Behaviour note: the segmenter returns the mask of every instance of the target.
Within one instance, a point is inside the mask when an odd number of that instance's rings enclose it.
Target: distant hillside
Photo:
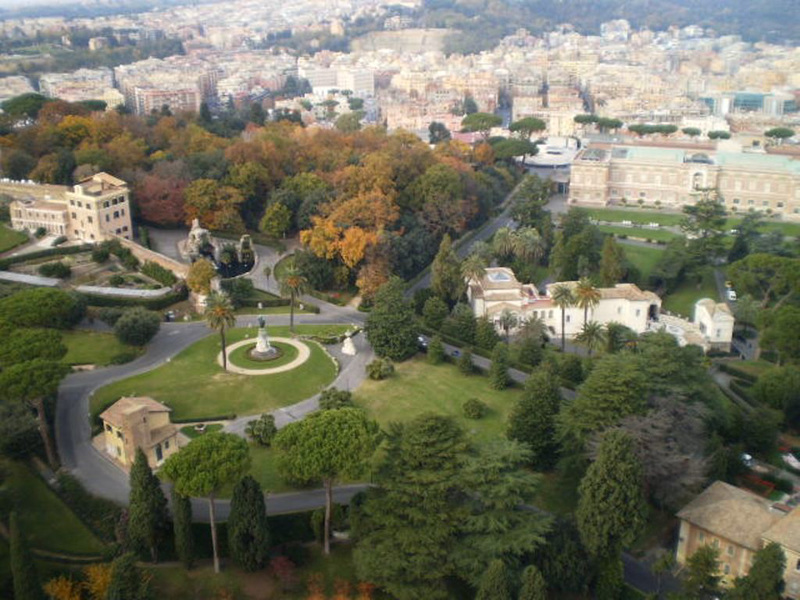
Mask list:
[[[599,24],[614,19],[626,19],[635,27],[647,27],[654,30],[664,30],[673,25],[681,27],[694,24],[712,28],[720,34],[738,34],[748,41],[767,41],[789,45],[800,45],[800,23],[797,0],[514,0],[425,0],[424,25],[428,27],[449,27],[458,29],[463,33],[450,37],[446,50],[458,52],[472,52],[491,47],[502,37],[523,26],[535,34],[549,30],[558,24],[571,23],[583,33],[599,33]]]

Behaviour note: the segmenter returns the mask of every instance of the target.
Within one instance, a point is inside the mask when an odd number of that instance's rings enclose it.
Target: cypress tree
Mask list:
[[[441,337],[437,335],[432,338],[427,349],[427,354],[428,364],[437,365],[443,362],[445,355]]]
[[[553,467],[557,457],[558,445],[555,439],[555,420],[560,408],[561,396],[558,377],[550,368],[543,367],[534,371],[526,383],[524,392],[515,405],[509,418],[507,433],[507,438],[521,442],[532,451],[532,467],[538,470],[545,470]]]
[[[458,359],[457,364],[459,370],[462,374],[469,375],[474,372],[474,366],[472,362],[472,352],[470,348],[465,348]]]
[[[194,563],[194,540],[192,526],[192,509],[189,497],[179,494],[173,486],[171,493],[173,522],[174,541],[176,553],[178,557],[184,565],[186,569],[191,569]]]
[[[457,301],[463,292],[464,284],[460,268],[460,262],[453,248],[450,236],[446,233],[442,239],[436,256],[431,266],[431,287],[436,295],[443,299],[453,302]]]
[[[497,559],[492,561],[481,580],[475,600],[512,600],[508,570],[502,560]]]
[[[20,531],[16,512],[12,512],[10,516],[10,564],[13,581],[14,596],[15,600],[44,600],[44,595],[32,555],[25,539]]]
[[[153,562],[158,562],[158,544],[163,540],[167,527],[168,518],[167,501],[160,486],[159,480],[153,473],[141,448],[137,448],[134,463],[130,472],[130,498],[128,528],[128,537],[131,548],[141,557],[148,554]]]
[[[492,388],[499,390],[505,389],[511,382],[508,372],[508,348],[506,344],[498,342],[495,346],[491,356],[491,365],[489,371],[490,384]]]
[[[111,567],[111,572],[107,595],[107,600],[148,600],[150,596],[150,579],[136,564],[136,556],[132,553],[126,553],[114,560]]]
[[[518,598],[518,600],[547,600],[547,586],[544,577],[536,567],[531,565],[526,568],[522,574],[522,584]]]
[[[607,558],[616,556],[624,545],[634,540],[644,523],[645,500],[642,489],[642,467],[636,455],[634,440],[626,433],[620,430],[610,430],[603,436],[595,462],[590,465],[579,487],[580,498],[576,513],[578,528],[583,542],[590,554],[596,557]]]
[[[269,542],[269,537],[265,502],[263,491],[257,481],[250,476],[244,476],[234,487],[227,527],[230,556],[239,566],[248,571],[253,571],[263,568],[266,561]]]

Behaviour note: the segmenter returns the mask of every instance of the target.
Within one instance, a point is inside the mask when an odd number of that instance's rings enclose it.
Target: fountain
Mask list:
[[[269,337],[265,317],[262,315],[258,317],[259,329],[257,336],[257,341],[255,346],[250,352],[250,357],[255,360],[271,360],[278,357],[279,353],[280,353],[278,349],[270,345]]]

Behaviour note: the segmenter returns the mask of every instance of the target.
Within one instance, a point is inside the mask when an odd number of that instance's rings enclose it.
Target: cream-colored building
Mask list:
[[[500,315],[507,310],[516,316],[520,322],[533,318],[542,320],[552,335],[561,335],[561,310],[553,301],[551,295],[554,285],[576,286],[578,282],[567,282],[548,284],[546,294],[540,294],[535,285],[519,283],[511,269],[499,267],[487,268],[482,281],[470,280],[468,288],[468,297],[475,315],[479,317],[487,316],[499,328]],[[638,333],[643,333],[648,330],[648,322],[657,318],[660,312],[661,300],[655,293],[640,290],[635,284],[622,283],[610,288],[599,288],[601,296],[599,303],[588,311],[588,320],[607,324],[611,322],[620,323]],[[573,305],[565,310],[564,333],[566,337],[574,337],[581,331],[584,321],[584,310]]]
[[[702,194],[704,189],[717,189],[727,210],[731,212],[746,212],[752,209],[774,214],[788,220],[800,220],[800,162],[788,156],[745,152],[696,151],[672,147],[619,146],[593,145],[581,150],[572,164],[569,203],[602,206],[620,204],[653,206],[678,209],[685,205],[694,203]]]
[[[643,291],[633,283],[619,283],[612,287],[598,288],[600,295],[599,303],[587,311],[586,320],[602,324],[619,323],[639,334],[651,331],[665,331],[675,337],[680,345],[698,345],[705,351],[714,350],[730,351],[735,320],[726,304],[703,298],[695,304],[694,321],[672,315],[662,314],[660,297],[651,291]],[[489,318],[500,331],[500,316],[507,310],[521,323],[533,318],[541,320],[552,335],[560,336],[562,332],[561,310],[552,299],[553,288],[558,285],[565,285],[573,289],[579,284],[574,281],[548,284],[544,295],[532,284],[520,284],[511,269],[499,267],[488,268],[480,281],[473,280],[469,282],[467,294],[475,316]],[[564,337],[573,338],[581,332],[584,324],[584,309],[574,305],[564,309]]]
[[[99,242],[115,236],[132,239],[132,223],[130,211],[129,190],[125,182],[105,173],[98,173],[78,183],[72,187],[47,186],[48,193],[44,195],[38,194],[36,185],[6,184],[0,186],[3,192],[17,198],[10,203],[11,222],[13,229],[34,231],[41,227],[52,234],[86,242]]]
[[[136,449],[141,448],[147,457],[150,466],[154,468],[160,466],[166,458],[178,450],[178,428],[170,422],[169,414],[171,409],[149,397],[122,397],[100,415],[104,432],[103,445],[105,452],[124,467],[129,467],[134,463]]]
[[[787,560],[784,579],[786,586],[784,593],[786,598],[800,599],[800,508],[791,509],[784,505],[774,503],[750,492],[717,480],[676,514],[680,521],[679,539],[676,552],[676,560],[681,565],[685,565],[688,558],[704,545],[712,545],[719,549],[720,574],[724,585],[731,585],[735,578],[745,576],[751,567],[755,553],[768,543],[775,542],[781,545]]]

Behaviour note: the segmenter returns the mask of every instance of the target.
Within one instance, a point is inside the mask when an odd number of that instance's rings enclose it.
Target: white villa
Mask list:
[[[681,345],[692,344],[702,346],[706,352],[711,349],[728,351],[731,343],[734,320],[727,305],[708,299],[697,301],[694,322],[673,316],[661,314],[661,298],[654,293],[642,290],[633,283],[621,283],[609,288],[599,288],[600,302],[588,311],[588,320],[606,324],[615,322],[625,326],[639,334],[663,329],[674,335]],[[557,285],[577,286],[577,281],[547,284],[545,294],[541,294],[534,284],[520,284],[511,269],[500,267],[488,268],[480,282],[473,279],[468,282],[467,294],[474,313],[478,317],[486,316],[499,328],[500,315],[507,309],[522,322],[534,318],[542,320],[552,335],[561,335],[561,311],[551,299],[552,288]],[[581,331],[584,321],[584,310],[576,305],[565,309],[564,335],[573,338]]]

